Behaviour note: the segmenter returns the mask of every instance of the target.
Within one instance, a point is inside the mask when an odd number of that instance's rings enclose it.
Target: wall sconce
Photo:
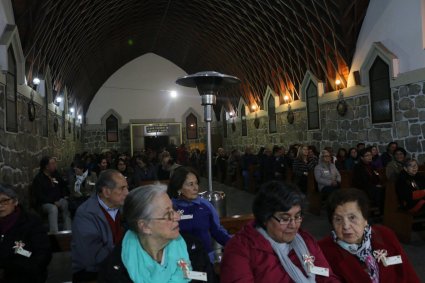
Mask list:
[[[289,124],[293,124],[294,122],[294,112],[292,110],[291,105],[289,101],[290,99],[288,95],[285,95],[284,98],[285,103],[289,104],[288,105],[287,120]]]
[[[77,117],[79,123],[81,124],[82,122],[82,115],[79,114]]]
[[[75,111],[75,110],[72,106],[69,110],[70,114],[73,115]]]
[[[59,106],[62,101],[62,97],[58,96],[57,96],[54,101],[54,104],[57,106]]]
[[[336,89],[339,90],[338,95],[338,102],[336,107],[337,113],[341,116],[345,116],[346,112],[347,112],[348,108],[346,101],[344,99],[342,90],[341,85],[341,81],[338,79],[335,81]]]
[[[37,77],[36,76],[33,80],[33,84],[35,85],[39,85],[40,83],[40,79]]]
[[[254,104],[251,105],[251,110],[253,111],[257,110],[257,106]]]

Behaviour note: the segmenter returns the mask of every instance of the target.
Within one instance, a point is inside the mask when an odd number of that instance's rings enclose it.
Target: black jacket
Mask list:
[[[18,218],[14,226],[3,235],[0,235],[0,268],[4,273],[4,280],[0,279],[1,283],[5,282],[10,283],[34,282],[37,283],[45,282],[47,277],[47,267],[52,257],[51,252],[49,239],[45,228],[40,218],[34,214],[25,212],[21,210]],[[25,244],[24,249],[33,253],[29,258],[22,255],[14,253],[15,241],[20,241]]]
[[[104,262],[98,274],[98,283],[127,283],[133,282],[130,278],[128,273],[121,259],[122,244],[115,247],[112,253]],[[208,282],[216,282],[215,277],[216,276],[214,272],[207,253],[205,251],[201,242],[196,238],[187,234],[181,234],[186,243],[193,270],[198,271],[207,272]],[[190,282],[203,282],[199,281],[193,280]]]
[[[408,210],[413,208],[419,201],[413,199],[413,192],[417,190],[425,189],[425,177],[420,173],[418,173],[414,176],[409,175],[405,170],[402,170],[396,183],[396,191],[398,198],[400,204],[402,208]],[[416,182],[416,186],[412,185]]]

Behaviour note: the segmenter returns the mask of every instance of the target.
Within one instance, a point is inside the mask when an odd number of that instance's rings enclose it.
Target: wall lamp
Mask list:
[[[62,97],[58,96],[57,96],[54,101],[54,104],[57,106],[59,106],[62,101]]]

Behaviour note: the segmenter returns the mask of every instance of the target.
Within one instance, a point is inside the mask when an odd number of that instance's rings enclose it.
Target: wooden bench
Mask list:
[[[398,198],[396,191],[395,183],[391,182],[387,182],[386,187],[385,205],[384,212],[384,220],[383,218],[384,225],[388,227],[394,231],[400,241],[404,243],[410,243],[411,237],[414,223],[425,222],[425,216],[415,216],[399,207],[399,203]]]
[[[352,171],[350,170],[343,170],[339,171],[341,176],[341,180],[340,187],[341,189],[348,188],[352,188]]]
[[[231,234],[234,234],[241,230],[244,225],[253,220],[254,220],[254,215],[252,214],[248,214],[244,215],[237,215],[222,217],[221,216],[220,221],[221,225]]]
[[[314,172],[313,170],[310,170],[308,174],[307,183],[307,191],[308,207],[308,211],[313,214],[316,215],[320,215],[321,211],[322,201],[322,196],[317,187],[317,183],[315,179]]]
[[[51,249],[53,253],[58,252],[67,252],[71,251],[71,247],[72,231],[70,230],[66,230],[64,231],[60,231],[56,233],[49,233],[48,235],[51,247]]]

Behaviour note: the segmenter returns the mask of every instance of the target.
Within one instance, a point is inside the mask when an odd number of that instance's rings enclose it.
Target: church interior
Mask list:
[[[280,154],[295,159],[300,149],[306,144],[320,162],[324,149],[338,160],[340,148],[348,159],[353,148],[360,155],[362,145],[381,155],[389,151],[391,142],[404,150],[404,157],[416,160],[421,174],[425,168],[425,0],[367,0],[248,0],[244,1],[202,0],[69,0],[55,1],[1,0],[0,5],[0,165],[0,183],[11,185],[17,192],[21,205],[31,208],[30,186],[40,169],[40,160],[45,156],[55,157],[58,170],[67,180],[77,158],[88,155],[95,167],[98,159],[106,158],[110,167],[123,155],[132,166],[142,154],[160,165],[159,154],[168,149],[176,164],[196,167],[202,178],[200,191],[212,189],[226,192],[227,216],[252,214],[251,204],[271,168],[257,160],[249,166],[244,166],[243,155]],[[425,251],[425,217],[398,212],[397,194],[389,191],[393,184],[383,166],[378,168],[386,183],[386,197],[382,214],[372,221],[387,226],[396,234],[423,283],[425,278],[421,256]],[[307,207],[303,228],[319,239],[329,234],[324,203],[312,180],[305,180]],[[214,100],[206,103],[200,85],[190,87],[177,83],[179,79],[198,73],[212,72],[232,77],[238,82],[214,89]],[[63,251],[59,237],[59,244],[50,264],[48,282],[71,282],[69,242]],[[352,187],[352,175],[344,163],[338,185]],[[231,170],[231,158],[241,161]],[[208,103],[211,108],[210,120],[206,119]],[[282,179],[292,178],[287,169]],[[129,184],[130,190],[144,182]]]

